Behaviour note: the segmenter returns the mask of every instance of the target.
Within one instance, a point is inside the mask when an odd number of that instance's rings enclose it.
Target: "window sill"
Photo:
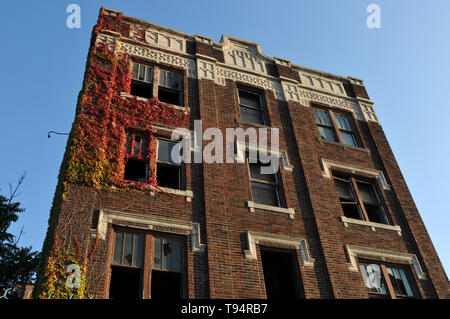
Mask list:
[[[263,124],[248,122],[237,119],[235,120],[237,124],[249,126],[260,128],[266,128],[270,129],[273,127]]]
[[[248,207],[250,212],[255,212],[255,209],[259,209],[271,211],[288,214],[290,219],[294,219],[295,211],[293,208],[281,208],[281,207],[259,204],[252,201],[247,201],[246,203]]]
[[[165,193],[182,196],[186,197],[186,201],[189,202],[191,202],[193,197],[193,192],[190,190],[184,190],[174,189],[163,187],[158,187],[158,191],[159,190]],[[153,194],[154,196],[154,193]]]
[[[354,224],[366,226],[370,227],[372,231],[376,232],[376,228],[389,230],[396,231],[400,237],[402,235],[402,231],[400,226],[396,225],[395,226],[378,223],[367,221],[350,218],[344,216],[340,216],[341,220],[344,224],[345,227],[348,227],[348,224]]]
[[[135,96],[128,94],[125,92],[121,92],[120,95],[121,97],[126,98],[136,98],[136,100],[147,102],[149,101],[149,99],[137,96]],[[167,104],[167,106],[171,107],[178,110],[184,111],[184,113],[188,114],[189,112],[187,107],[181,106],[176,105],[164,102],[160,102]]]
[[[361,151],[367,153],[369,156],[370,154],[370,150],[366,148],[352,146],[336,142],[329,141],[325,139],[318,137],[320,138],[317,138],[320,144],[327,143],[325,144],[330,144],[342,147],[344,150],[349,149]]]
[[[191,202],[193,197],[193,192],[190,190],[183,190],[175,189],[164,187],[150,185],[146,183],[128,181],[124,181],[128,183],[130,187],[133,187],[133,184],[136,185],[135,183],[145,184],[147,185],[146,189],[151,190],[150,195],[155,197],[155,193],[159,191],[164,193],[182,196],[186,197],[186,202]],[[112,188],[115,189],[118,187],[112,184]]]

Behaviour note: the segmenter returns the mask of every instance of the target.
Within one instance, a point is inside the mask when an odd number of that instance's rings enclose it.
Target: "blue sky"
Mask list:
[[[96,22],[100,5],[121,11],[127,15],[143,19],[191,34],[207,36],[217,41],[224,34],[260,43],[265,54],[285,58],[297,64],[345,76],[363,78],[367,89],[388,139],[446,271],[450,274],[449,230],[450,226],[450,143],[448,94],[450,87],[450,18],[450,0],[417,1],[406,0],[388,1],[375,0],[309,1],[262,1],[238,0],[216,1],[210,0],[170,1],[170,5],[163,1],[98,1],[94,0],[50,1],[15,1],[3,2],[0,14],[3,44],[0,53],[0,92],[1,100],[0,131],[2,151],[0,158],[0,187],[5,194],[9,181],[14,182],[24,172],[28,172],[19,199],[26,211],[10,229],[16,234],[23,225],[25,232],[20,243],[40,251],[46,231],[49,213],[66,142],[66,136],[46,137],[49,130],[68,132],[73,121],[77,96],[80,90],[92,28]],[[66,6],[76,2],[81,8],[81,29],[66,28]],[[366,25],[366,7],[373,2],[381,7],[381,29],[369,29]]]

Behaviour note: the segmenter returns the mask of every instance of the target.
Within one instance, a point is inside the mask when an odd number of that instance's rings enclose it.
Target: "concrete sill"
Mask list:
[[[282,213],[288,214],[290,219],[294,219],[295,211],[293,208],[281,208],[281,207],[259,204],[252,201],[247,201],[246,203],[251,213],[255,211],[255,209],[260,209],[265,210]]]
[[[396,225],[395,226],[378,223],[356,219],[349,218],[344,216],[341,216],[340,218],[342,222],[343,222],[345,227],[348,227],[348,224],[354,224],[366,226],[371,228],[371,230],[375,232],[376,228],[389,230],[396,231],[400,237],[402,235],[402,231],[400,226]]]
[[[366,148],[350,146],[350,145],[343,144],[336,142],[329,141],[325,139],[321,138],[317,138],[320,144],[324,144],[322,143],[329,144],[339,146],[343,148],[344,150],[349,149],[360,151],[367,153],[369,156],[370,154],[370,150]]]
[[[141,97],[135,96],[128,94],[125,92],[121,92],[120,95],[121,97],[126,98],[135,98],[138,100],[146,102],[150,100],[149,99]],[[180,110],[187,114],[189,113],[188,108],[183,106],[174,105],[170,104],[167,103],[167,106],[175,109]],[[164,103],[166,102],[161,102]]]

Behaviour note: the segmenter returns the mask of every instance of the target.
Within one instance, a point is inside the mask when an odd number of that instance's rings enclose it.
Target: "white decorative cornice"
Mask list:
[[[302,72],[298,72],[302,83],[305,86],[317,89],[322,91],[329,92],[342,96],[347,96],[343,86],[342,82],[329,79],[328,77],[324,77],[313,73]]]
[[[169,219],[164,217],[157,217],[144,215],[140,215],[131,213],[107,210],[100,210],[97,230],[100,239],[104,240],[106,237],[107,228],[108,224],[113,224],[119,222],[124,222],[133,223],[134,225],[130,227],[148,230],[156,230],[166,232],[171,232],[170,229],[174,229],[178,231],[173,233],[181,232],[191,237],[192,252],[203,252],[205,249],[205,245],[201,243],[200,226],[198,223],[187,222]]]
[[[187,76],[191,78],[197,78],[196,64],[194,60],[160,51],[147,47],[126,43],[121,41],[117,41],[116,46],[117,52],[124,53],[148,59],[157,63],[165,63],[180,67],[187,71]]]
[[[247,231],[246,234],[248,249],[244,251],[245,257],[252,260],[257,260],[257,256],[256,245],[261,243],[259,242],[278,244],[290,247],[300,252],[300,256],[302,261],[302,266],[314,266],[314,259],[310,257],[307,244],[305,239],[301,238],[293,238],[285,236],[278,235],[251,231]]]
[[[278,81],[271,79],[267,77],[255,75],[245,72],[243,72],[221,66],[216,65],[215,71],[216,75],[216,80],[218,84],[225,85],[225,79],[229,79],[233,81],[237,81],[242,82],[261,87],[264,89],[274,90],[275,98],[279,100],[285,100],[284,94],[281,85]]]
[[[265,57],[262,52],[261,48],[259,44],[235,38],[225,35],[223,35],[221,39],[222,48],[226,64],[242,69],[263,74],[267,74],[265,62]]]
[[[383,261],[387,261],[406,262],[412,265],[419,279],[426,279],[426,275],[423,271],[416,255],[408,253],[393,251],[382,249],[366,247],[357,246],[353,245],[345,245],[345,249],[350,263],[349,269],[352,271],[358,272],[357,258],[371,258],[377,260]]]

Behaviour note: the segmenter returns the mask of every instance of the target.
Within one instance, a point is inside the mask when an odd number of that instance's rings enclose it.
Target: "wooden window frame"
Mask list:
[[[165,166],[174,166],[178,167],[179,171],[179,181],[178,179],[179,186],[178,190],[184,190],[185,188],[185,176],[184,167],[183,163],[178,164],[161,161],[158,160],[159,144],[159,140],[164,140],[169,142],[176,143],[176,141],[173,141],[167,138],[155,136],[157,141],[155,146],[156,148],[156,155],[155,160],[154,171],[156,175],[156,179],[158,175],[157,168],[158,170],[158,163],[159,163]]]
[[[136,81],[147,85],[151,85],[152,92],[152,98],[159,99],[159,87],[175,92],[177,92],[178,98],[178,104],[175,106],[182,106],[184,98],[184,94],[183,73],[181,70],[174,70],[167,67],[157,65],[149,63],[143,62],[140,60],[133,60],[131,64],[131,68],[132,76],[131,81]],[[142,65],[146,68],[146,73],[148,68],[152,69],[152,81],[150,82],[133,78],[133,69],[135,64]],[[177,75],[178,79],[179,87],[178,89],[174,89],[161,84],[160,81],[161,72],[169,72]],[[170,104],[170,103],[163,102],[163,103]]]
[[[246,163],[248,171],[248,175],[250,183],[250,191],[252,199],[252,201],[258,204],[260,204],[255,201],[253,196],[253,192],[251,183],[253,182],[258,183],[275,186],[276,193],[278,204],[278,206],[272,206],[274,207],[278,207],[283,208],[284,201],[282,201],[281,194],[279,193],[283,190],[281,190],[280,179],[278,175],[278,172],[273,174],[275,179],[275,182],[271,182],[263,180],[256,179],[251,176],[250,163],[248,158],[248,154],[246,154]],[[259,162],[257,163],[251,163],[254,164],[258,164]],[[266,204],[261,204],[264,205],[268,205]],[[271,206],[273,205],[269,205],[267,206]]]
[[[182,86],[182,77],[180,72],[171,70],[170,69],[158,67],[158,89],[157,96],[159,100],[159,88],[161,87],[166,90],[176,93],[177,93],[178,98],[178,102],[177,106],[181,106],[182,104],[182,91],[183,93]],[[161,76],[162,72],[170,73],[174,74],[178,77],[178,81],[179,85],[178,89],[171,88],[161,83]],[[167,75],[166,77],[166,83],[167,81]],[[167,102],[162,102],[165,103]]]
[[[334,136],[336,137],[338,141],[328,141],[334,143],[339,143],[346,146],[350,147],[354,147],[361,148],[363,144],[359,135],[358,132],[353,115],[344,111],[337,111],[321,105],[313,104],[313,112],[315,108],[316,109],[321,110],[327,112],[333,126],[322,125],[317,123],[313,115],[314,123],[318,126],[324,126],[333,129]],[[336,114],[346,117],[352,130],[353,131],[342,130],[353,135],[356,145],[351,145],[344,143],[344,141],[341,134],[341,130],[337,124],[335,117],[335,113]],[[320,131],[319,134],[320,136]]]
[[[144,245],[142,253],[143,255],[142,257],[144,261],[145,248],[145,235],[144,233],[126,230],[118,230],[114,232],[114,242],[113,257],[111,262],[111,266],[129,268],[139,269],[143,269],[144,265],[144,262],[142,266],[133,266],[135,247],[135,237],[138,236],[142,236],[144,240]],[[126,234],[134,236],[133,237],[132,246],[131,255],[132,253],[132,258],[131,265],[127,265],[123,263],[124,258],[125,240],[125,236]],[[123,234],[123,240],[121,256],[121,264],[114,263],[115,243],[115,239],[118,234]]]
[[[395,264],[387,263],[383,263],[378,261],[362,259],[359,261],[359,265],[366,265],[375,264],[379,266],[381,270],[381,276],[385,284],[386,288],[386,294],[375,292],[368,292],[369,295],[376,295],[385,296],[392,299],[415,299],[420,298],[420,294],[416,282],[415,282],[413,273],[410,267],[406,265]],[[411,296],[396,294],[395,293],[394,287],[391,281],[387,269],[392,268],[400,269],[404,270],[406,278],[411,290],[413,296]]]
[[[146,177],[146,182],[144,183],[149,183],[150,174],[152,170],[152,165],[151,160],[147,160],[141,158],[146,155],[141,154],[142,150],[140,150],[140,154],[136,155],[133,154],[135,142],[135,136],[138,135],[142,137],[147,139],[148,147],[152,148],[150,136],[150,133],[146,132],[144,132],[132,129],[126,129],[125,132],[126,136],[124,148],[125,148],[125,161],[132,159],[140,161],[145,162],[147,166]],[[127,152],[128,135],[131,134],[132,136],[132,142],[130,146],[130,153]],[[129,181],[125,179],[125,170],[123,173],[123,179],[127,181]],[[131,181],[134,182],[138,182],[136,181]]]
[[[266,114],[266,105],[265,100],[263,97],[264,94],[262,92],[250,89],[251,88],[245,88],[237,86],[237,95],[239,107],[239,114],[240,118],[243,123],[248,124],[260,126],[268,126],[268,120]],[[251,94],[256,95],[258,96],[260,108],[258,109],[255,108],[247,105],[242,104],[240,99],[239,92],[240,91],[244,91]],[[245,108],[260,112],[260,113],[262,117],[262,122],[264,123],[249,122],[243,119],[241,109],[242,107]]]
[[[183,236],[179,236],[171,234],[141,231],[119,226],[112,228],[111,237],[110,252],[111,256],[109,268],[111,272],[112,267],[119,267],[137,269],[141,269],[140,296],[144,299],[149,299],[151,294],[151,275],[153,270],[162,271],[170,271],[168,270],[154,268],[155,238],[164,239],[169,239],[179,241],[181,245],[180,251],[181,265],[181,272],[171,271],[181,274],[182,279],[181,286],[181,290],[182,298],[186,298],[188,295],[187,257],[187,238]],[[116,264],[114,262],[115,239],[117,233],[139,235],[143,236],[144,241],[143,250],[143,264],[141,267]],[[109,274],[107,289],[108,293],[110,288],[111,277]],[[122,260],[123,258],[123,244],[122,251]],[[133,250],[134,248],[134,239],[133,241]]]
[[[358,208],[360,214],[361,220],[369,222],[374,222],[369,219],[364,203],[367,203],[373,205],[378,205],[381,211],[382,219],[384,219],[385,223],[379,223],[392,226],[392,223],[386,212],[387,211],[384,202],[383,198],[380,193],[378,182],[373,180],[362,177],[342,173],[340,173],[346,177],[335,176],[340,174],[332,171],[332,175],[333,181],[336,180],[343,182],[349,183],[352,190],[355,196],[356,204]],[[362,183],[371,184],[375,196],[378,202],[372,202],[364,201],[361,195],[359,188],[357,184],[358,182]],[[342,205],[341,197],[339,199]],[[348,202],[349,204],[353,204],[353,202]],[[336,188],[336,192],[339,194]],[[342,212],[345,217],[343,210]]]

